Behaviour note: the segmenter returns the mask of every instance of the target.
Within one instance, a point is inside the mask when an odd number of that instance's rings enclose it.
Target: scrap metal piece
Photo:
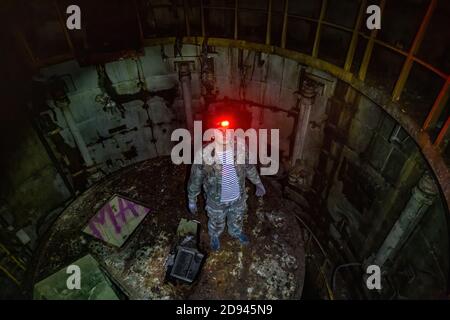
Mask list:
[[[177,233],[176,248],[172,254],[167,258],[166,265],[168,272],[168,278],[181,280],[191,284],[196,278],[203,262],[204,256],[197,248],[199,225],[199,221],[187,220],[183,218],[180,222],[177,229]]]
[[[84,232],[113,245],[119,247],[121,247],[145,217],[150,210],[147,208],[131,200],[119,195],[114,195],[90,220],[87,225],[83,230]]]
[[[193,236],[197,236],[199,223],[197,221],[193,220],[189,220],[182,218],[178,226],[177,231],[177,236],[181,238],[181,237],[185,237],[190,235]]]
[[[107,276],[103,273],[97,261],[91,255],[87,255],[72,263],[70,266],[75,266],[79,270],[80,276],[80,288],[70,288],[67,283],[70,281],[69,276],[73,275],[69,271],[73,269],[66,267],[60,270],[39,282],[34,287],[34,299],[43,300],[118,300],[119,298]]]
[[[170,276],[187,282],[192,283],[195,279],[200,269],[204,256],[198,250],[186,247],[178,246],[175,261],[170,273]]]

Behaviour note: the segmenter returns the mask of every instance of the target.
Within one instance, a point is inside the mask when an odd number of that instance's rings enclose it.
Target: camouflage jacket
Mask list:
[[[218,158],[215,158],[216,162],[215,163],[211,157],[217,156],[214,153],[209,155],[205,151],[205,147],[200,151],[208,161],[209,159],[212,165],[205,163],[205,161],[201,164],[193,164],[192,166],[187,188],[188,198],[190,202],[195,202],[203,187],[207,204],[220,204],[221,197],[222,175],[222,166]],[[245,164],[237,164],[237,147],[235,143],[234,162],[238,178],[241,196],[246,198],[245,179],[247,178],[255,185],[261,183],[260,177],[254,164],[249,164],[249,159],[248,148],[245,148]]]

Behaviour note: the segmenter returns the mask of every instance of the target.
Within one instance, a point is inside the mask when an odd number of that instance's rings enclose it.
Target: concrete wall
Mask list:
[[[0,242],[6,244],[19,242],[15,235],[17,231],[23,228],[29,239],[26,244],[33,247],[38,236],[38,229],[47,218],[51,218],[48,214],[64,205],[71,195],[56,167],[49,156],[42,142],[25,114],[16,110],[12,111],[16,117],[12,117],[9,122],[2,127],[0,141],[2,145],[1,170],[0,191],[0,227],[1,233]],[[14,128],[14,135],[10,127]]]
[[[32,116],[26,105],[31,95],[30,76],[31,71],[27,64],[23,62],[25,58],[16,45],[14,35],[6,29],[0,32],[1,42],[9,44],[8,50],[2,50],[0,54],[0,62],[2,73],[2,88],[0,92],[0,189],[0,242],[10,248],[21,248],[24,241],[29,249],[35,246],[38,235],[38,228],[53,217],[51,212],[55,212],[70,199],[70,192],[63,181],[63,177],[58,171],[57,167],[48,154],[46,148],[34,127],[31,120]],[[25,229],[20,233],[22,241],[16,235],[20,229]],[[25,259],[20,253],[18,256]]]
[[[99,85],[99,77],[95,66],[80,68],[74,60],[42,70],[42,74],[47,77],[65,75],[69,74],[74,84],[73,90],[67,94],[71,102],[69,108],[77,128],[88,149],[89,154],[95,165],[89,173],[100,172],[102,176],[135,162],[161,155],[169,154],[171,145],[170,140],[170,135],[173,129],[180,126],[179,121],[183,119],[183,113],[179,99],[178,76],[171,67],[170,61],[162,61],[159,48],[147,48],[145,57],[138,60],[129,59],[106,64],[105,69],[118,95],[132,94],[139,91],[138,83],[139,79],[137,72],[153,96],[144,102],[138,99],[123,102],[121,106],[106,107],[97,100],[103,93]],[[59,129],[60,141],[54,143],[56,151],[63,154],[65,145],[71,148],[77,147],[73,134],[61,109],[56,107],[52,101],[48,101],[49,109],[41,114],[51,119],[55,126]],[[80,159],[69,158],[68,162]]]
[[[83,156],[78,152],[71,152],[72,156],[64,157],[72,176],[84,176],[89,180],[95,180],[129,164],[156,156],[169,154],[173,144],[170,140],[170,135],[173,129],[184,126],[184,113],[181,89],[178,78],[178,62],[190,62],[194,118],[201,120],[205,102],[200,77],[201,66],[199,60],[200,46],[185,45],[182,49],[183,58],[174,57],[174,47],[168,45],[163,47],[147,47],[144,55],[136,59],[127,59],[105,64],[105,70],[117,94],[129,101],[122,103],[123,109],[118,107],[106,108],[97,99],[104,93],[98,71],[95,66],[79,67],[75,61],[71,61],[41,70],[42,75],[48,79],[62,75],[69,88],[67,94],[70,100],[70,112],[95,165],[86,172],[80,173],[83,169]],[[214,84],[215,100],[220,101],[224,99],[247,100],[246,109],[252,113],[252,125],[256,128],[280,128],[281,152],[286,161],[290,156],[290,140],[294,127],[294,117],[287,112],[297,111],[300,64],[277,56],[228,48],[213,48],[213,52],[208,55],[214,60]],[[54,132],[57,127],[56,137],[52,136],[49,139],[57,154],[64,155],[68,149],[78,149],[63,112],[49,99],[48,109],[40,113],[47,126],[43,131]],[[312,113],[311,121],[318,122],[322,121],[324,109],[335,80],[320,72],[309,70],[309,74],[314,74],[327,84],[327,90],[318,96],[315,108]],[[152,94],[151,98],[129,97],[139,91],[139,80]],[[317,161],[317,152],[308,152],[313,159],[309,161]],[[306,148],[318,148],[313,143]],[[86,184],[82,183],[80,188],[86,187],[91,181]],[[318,137],[315,133],[309,143]]]
[[[310,174],[310,189],[304,195],[308,202],[320,204],[310,212],[317,223],[316,232],[326,235],[330,244],[330,255],[334,257],[330,263],[330,272],[335,264],[355,261],[364,262],[378,250],[411,196],[411,191],[428,167],[414,142],[382,109],[344,84],[326,74],[305,67],[306,76],[316,81],[319,86],[304,139],[305,149],[302,165]],[[74,61],[41,70],[44,76],[71,74],[75,89],[68,93],[71,113],[95,164],[95,170],[88,170],[88,178],[99,172],[98,178],[137,161],[170,153],[170,134],[173,129],[184,125],[184,114],[182,96],[178,78],[177,62],[190,62],[194,118],[201,119],[205,101],[205,90],[200,80],[200,46],[185,45],[182,49],[183,58],[174,57],[174,46],[145,48],[145,55],[136,60],[128,59],[106,64],[105,70],[117,93],[124,95],[138,92],[139,78],[154,95],[147,100],[148,112],[143,108],[145,101],[137,99],[124,103],[122,112],[116,108],[109,111],[95,100],[103,91],[96,67],[78,67]],[[213,60],[212,92],[215,100],[248,100],[247,109],[252,115],[252,126],[256,128],[280,128],[282,163],[288,163],[296,118],[288,113],[299,111],[299,77],[303,67],[294,61],[277,56],[236,49],[212,47],[208,56]],[[425,215],[423,223],[391,266],[394,274],[415,274],[415,285],[422,289],[410,290],[412,298],[426,292],[445,292],[448,266],[448,238],[446,224],[446,209],[439,198]],[[65,144],[77,148],[60,110],[49,101],[50,109],[43,114],[55,113],[54,119]],[[408,287],[399,275],[392,286]],[[414,265],[416,257],[422,257],[426,264]]]
[[[305,149],[303,164],[310,174],[310,187],[303,195],[310,204],[319,204],[310,211],[314,231],[323,236],[331,260],[325,270],[330,275],[336,264],[357,261],[362,262],[376,252],[400,214],[427,165],[414,143],[381,108],[328,75],[302,66],[296,62],[277,56],[236,49],[212,47],[209,56],[214,62],[212,82],[216,100],[231,99],[248,101],[244,106],[251,112],[253,128],[280,128],[280,144],[283,163],[287,164],[291,154],[290,146],[294,135],[295,112],[299,109],[299,80],[302,67],[307,77],[316,80],[319,86],[304,139]],[[100,67],[80,67],[74,60],[40,70],[46,79],[62,75],[68,89],[69,108],[66,114],[49,99],[46,107],[40,111],[39,125],[57,160],[75,190],[82,191],[97,180],[121,168],[142,160],[170,153],[172,143],[169,138],[173,129],[185,126],[183,101],[178,76],[178,62],[191,62],[193,108],[196,119],[201,119],[205,101],[205,90],[200,81],[200,46],[185,45],[182,49],[183,57],[175,57],[173,46],[147,47],[143,55],[136,59],[125,59],[105,64],[106,80]],[[431,292],[439,294],[445,291],[448,269],[448,230],[446,224],[447,210],[439,198],[425,215],[423,222],[411,237],[391,267],[398,276],[393,281],[394,291],[408,290],[410,298]],[[37,202],[38,194],[43,198],[54,191],[43,192],[35,186],[36,196],[30,206],[41,212],[48,210],[47,201]],[[57,190],[63,190],[55,176],[49,180],[44,176],[37,179],[42,186],[51,181]],[[106,93],[114,96],[119,103],[107,105],[99,101]],[[88,149],[84,155],[76,139],[77,134]],[[11,198],[20,199],[20,191],[13,190]],[[151,93],[144,97],[139,94],[142,87]],[[343,280],[347,280],[356,275],[344,272]],[[23,148],[21,158],[34,148]],[[390,291],[387,294],[408,295],[408,293]],[[39,159],[38,151],[27,157]],[[33,134],[26,135],[34,147]],[[69,126],[68,111],[75,126]],[[94,163],[86,167],[86,157]],[[46,168],[45,161],[38,168]],[[34,166],[29,171],[39,171]]]
[[[325,263],[325,271],[330,280],[334,269],[340,264],[358,262],[364,265],[370,264],[386,237],[404,209],[421,177],[429,168],[414,142],[398,124],[369,99],[356,93],[346,85],[340,82],[336,86],[335,95],[329,100],[326,115],[325,132],[318,165],[314,170],[314,183],[307,197],[315,203],[321,203],[321,208],[316,211],[314,219],[317,233],[323,235],[322,240],[329,248],[329,259],[334,262]],[[378,293],[385,298],[407,298],[432,297],[443,297],[448,285],[449,251],[447,218],[448,210],[440,196],[427,211],[404,245],[391,261],[382,266],[383,278],[383,290]],[[361,281],[361,269],[351,267],[341,271],[338,277],[354,283]],[[344,294],[343,282],[340,287],[335,288],[337,295]],[[362,296],[375,293],[362,291]]]

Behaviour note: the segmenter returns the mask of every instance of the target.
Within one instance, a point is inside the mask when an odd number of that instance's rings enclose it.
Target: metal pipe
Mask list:
[[[411,197],[401,214],[382,244],[372,263],[380,267],[384,265],[388,260],[392,260],[406,242],[409,237],[412,233],[427,210],[432,205],[438,194],[438,189],[432,177],[427,172],[421,178],[417,186],[413,189]]]
[[[313,239],[314,239],[325,258],[328,258],[328,256],[326,252],[318,239],[312,231],[304,221],[296,214],[294,214],[294,216],[305,228],[310,234],[312,238]]]
[[[189,64],[185,63],[181,63],[179,71],[179,79],[181,83],[184,104],[185,108],[186,120],[186,126],[189,131],[193,134],[193,125],[194,119],[193,121],[192,104],[191,79],[191,73],[189,68]]]
[[[329,261],[328,256],[326,252],[318,239],[313,232],[308,226],[303,219],[298,216],[298,215],[294,213],[294,217],[302,224],[304,228],[308,231],[311,238],[309,239],[313,239],[319,248],[323,255],[324,259],[324,262]],[[309,255],[312,259],[314,263],[319,270],[319,272],[322,276],[324,282],[327,289],[328,297],[329,295],[330,300],[334,300],[334,296],[332,291],[328,282],[328,280],[323,270],[323,268],[320,268],[317,264],[314,254],[310,254],[312,255]],[[308,255],[307,253],[306,258]]]
[[[308,128],[311,109],[314,103],[316,94],[316,88],[314,82],[310,80],[305,79],[301,85],[300,94],[300,112],[297,118],[296,128],[292,154],[291,160],[291,164],[295,166],[297,159],[303,159],[304,149],[307,133]]]

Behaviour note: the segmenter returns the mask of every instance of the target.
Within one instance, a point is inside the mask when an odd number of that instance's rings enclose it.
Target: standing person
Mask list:
[[[243,217],[247,210],[245,181],[247,177],[256,187],[256,196],[262,197],[266,192],[254,164],[249,164],[249,158],[247,148],[240,148],[234,137],[228,134],[229,122],[225,120],[220,122],[215,135],[213,151],[210,155],[204,153],[206,146],[200,151],[204,157],[213,157],[208,161],[204,161],[200,164],[193,164],[187,188],[189,209],[192,214],[197,214],[197,197],[201,192],[202,186],[206,200],[206,209],[208,216],[208,233],[210,237],[210,244],[212,251],[220,250],[220,236],[223,232],[227,223],[229,234],[245,245],[249,243],[249,238],[242,232]],[[239,164],[236,160],[239,152],[245,152],[245,164]]]

